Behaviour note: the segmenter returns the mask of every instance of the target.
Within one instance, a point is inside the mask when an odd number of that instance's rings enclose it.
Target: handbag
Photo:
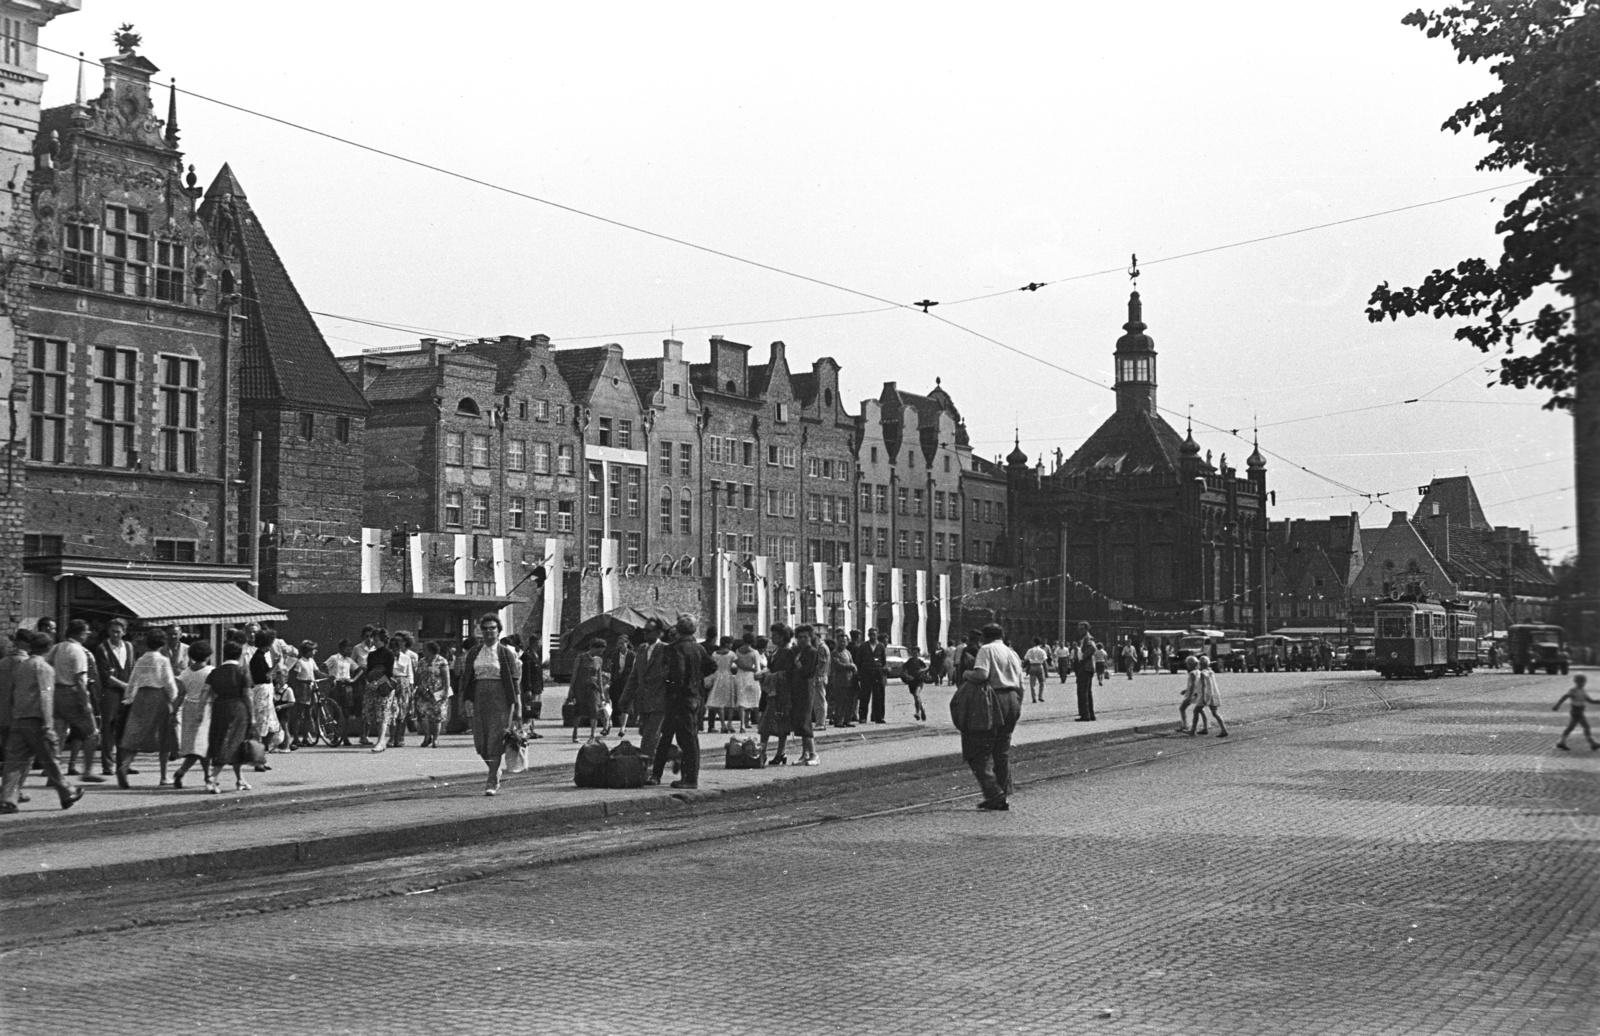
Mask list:
[[[953,725],[963,733],[986,733],[1000,726],[999,706],[994,693],[986,681],[981,684],[965,679],[950,700],[950,709]]]
[[[375,693],[381,695],[386,695],[392,690],[393,684],[387,675],[380,673],[370,675],[366,682],[366,689],[368,693]]]
[[[504,736],[504,744],[503,759],[506,772],[515,774],[525,772],[530,766],[529,749],[527,741],[515,732],[508,730]]]

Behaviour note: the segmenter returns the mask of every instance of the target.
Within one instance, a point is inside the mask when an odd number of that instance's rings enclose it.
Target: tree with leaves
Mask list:
[[[1503,251],[1497,263],[1474,257],[1431,272],[1418,286],[1393,289],[1385,282],[1374,289],[1366,312],[1371,321],[1423,314],[1464,320],[1454,336],[1485,352],[1500,352],[1500,383],[1548,392],[1547,408],[1572,410],[1574,418],[1580,605],[1587,618],[1582,636],[1592,650],[1600,650],[1600,440],[1600,362],[1596,359],[1600,313],[1600,0],[1468,0],[1435,13],[1416,10],[1401,21],[1450,42],[1460,62],[1488,62],[1500,88],[1456,110],[1441,127],[1456,134],[1469,129],[1494,145],[1477,166],[1482,170],[1526,170],[1535,179],[1505,207],[1496,228]]]

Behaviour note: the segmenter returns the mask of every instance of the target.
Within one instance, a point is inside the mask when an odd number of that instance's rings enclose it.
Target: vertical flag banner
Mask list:
[[[863,618],[862,627],[864,637],[867,630],[877,628],[876,571],[875,566],[871,563],[863,565]]]
[[[545,561],[546,577],[544,587],[542,624],[542,655],[547,661],[559,643],[564,587],[565,561],[563,540],[554,537],[545,539]]]
[[[893,566],[890,572],[890,587],[891,621],[888,644],[903,644],[902,633],[904,620],[903,581],[902,569]]]
[[[812,566],[813,572],[813,587],[814,623],[821,628],[826,622],[824,597],[825,577],[825,570],[823,562],[814,562]]]
[[[928,574],[926,570],[918,569],[915,574],[915,583],[917,614],[916,644],[919,652],[925,657],[931,657],[928,641]]]
[[[381,593],[381,565],[383,549],[383,530],[363,527],[360,548],[361,593]]]
[[[950,644],[950,576],[946,573],[938,576],[939,608],[939,622],[938,645],[942,646]]]
[[[600,554],[601,610],[607,612],[617,607],[618,587],[617,554],[617,541],[609,537],[602,538]]]
[[[757,606],[756,631],[757,636],[766,636],[772,623],[771,612],[771,597],[773,588],[771,559],[766,556],[756,556],[753,563]]]
[[[800,573],[799,562],[785,561],[783,620],[791,628],[797,624],[799,611],[798,602],[798,596],[800,581]]]
[[[732,636],[736,607],[736,576],[734,555],[724,550],[719,550],[716,554],[716,601],[717,605],[716,626],[719,636]]]
[[[495,596],[504,597],[507,593],[509,586],[509,574],[506,553],[506,538],[495,536],[492,540],[492,555]],[[515,631],[517,627],[513,624],[514,608],[510,605],[505,605],[498,611],[502,631]]]
[[[410,586],[413,593],[423,593],[429,590],[425,564],[422,534],[418,533],[407,536],[408,559],[411,573]]]
[[[858,628],[855,610],[855,562],[845,562],[841,566],[842,622],[846,631]]]
[[[453,572],[454,594],[466,594],[470,560],[468,554],[468,536],[464,534],[458,534],[454,536],[453,549],[453,557],[454,561]]]

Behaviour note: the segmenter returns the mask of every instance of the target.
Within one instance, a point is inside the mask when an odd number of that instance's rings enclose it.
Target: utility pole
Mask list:
[[[253,437],[253,447],[249,525],[250,561],[250,587],[252,596],[259,597],[261,589],[261,516],[262,460],[263,439],[262,431],[256,430]]]
[[[1600,656],[1600,354],[1600,339],[1595,330],[1600,324],[1600,287],[1591,280],[1586,293],[1575,293],[1574,331],[1578,339],[1574,353],[1575,377],[1572,408],[1576,500],[1578,627],[1573,633],[1596,656]],[[1588,273],[1592,277],[1596,272],[1589,266]]]

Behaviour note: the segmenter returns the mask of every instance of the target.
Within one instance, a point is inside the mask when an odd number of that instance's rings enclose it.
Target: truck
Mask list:
[[[1512,669],[1515,674],[1532,673],[1542,668],[1549,674],[1567,674],[1570,662],[1566,647],[1564,629],[1560,626],[1544,624],[1515,624],[1507,632],[1506,645]]]

